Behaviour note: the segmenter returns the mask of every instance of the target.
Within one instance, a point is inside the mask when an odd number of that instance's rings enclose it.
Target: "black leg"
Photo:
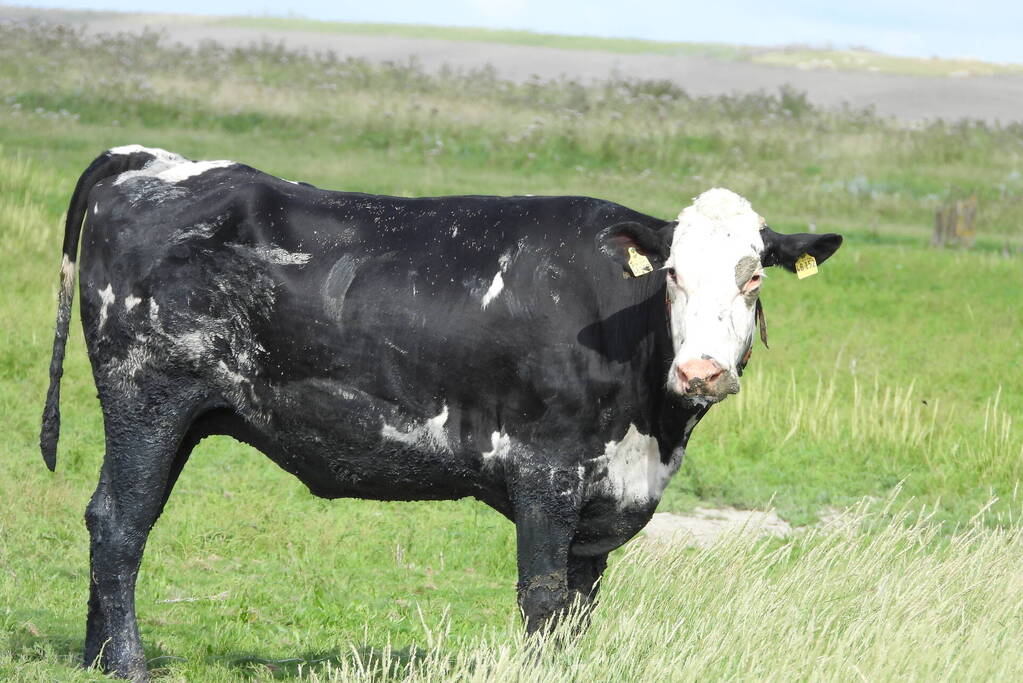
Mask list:
[[[97,663],[106,672],[136,681],[146,681],[148,676],[135,613],[135,584],[147,538],[162,509],[181,458],[188,458],[179,451],[191,412],[186,404],[170,402],[147,404],[141,401],[129,406],[104,404],[107,449],[98,486],[87,508],[85,517],[90,534],[90,593],[84,657],[86,667]]]
[[[553,625],[571,604],[571,597],[568,585],[568,550],[578,522],[581,496],[581,479],[576,468],[531,467],[518,465],[511,481],[517,537],[518,581],[518,602],[524,618],[527,632],[531,634]],[[532,459],[527,455],[517,462],[528,462]]]
[[[602,554],[597,556],[589,557],[570,556],[568,564],[568,582],[569,588],[580,601],[585,604],[595,603],[599,586],[598,582],[606,568],[607,560],[607,554]]]
[[[607,553],[591,557],[568,556],[568,587],[571,600],[578,601],[582,612],[582,620],[580,624],[580,630],[584,630],[588,626],[590,617],[597,603],[597,595],[599,587],[599,581],[606,567],[607,561]]]

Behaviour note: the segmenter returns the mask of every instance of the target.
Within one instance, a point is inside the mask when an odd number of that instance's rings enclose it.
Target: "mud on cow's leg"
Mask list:
[[[576,468],[559,468],[546,465],[542,467],[519,466],[511,483],[517,537],[518,581],[518,603],[524,619],[527,632],[531,634],[554,626],[571,604],[571,596],[568,584],[568,558],[569,548],[579,517],[581,493],[581,480]]]
[[[99,665],[105,672],[138,681],[147,680],[146,658],[142,646],[135,613],[135,584],[147,538],[161,511],[171,488],[195,441],[185,439],[189,418],[195,413],[185,398],[170,401],[165,393],[159,401],[103,402],[106,437],[106,452],[97,488],[86,510],[85,518],[90,534],[90,593],[84,655],[84,666]]]

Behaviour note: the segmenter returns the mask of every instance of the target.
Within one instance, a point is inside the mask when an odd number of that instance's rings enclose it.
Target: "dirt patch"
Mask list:
[[[782,538],[791,534],[794,528],[772,511],[742,510],[730,507],[721,508],[697,508],[689,514],[683,515],[672,513],[656,513],[643,531],[643,537],[652,541],[704,547],[710,546],[724,534],[737,533],[755,538],[771,537]]]

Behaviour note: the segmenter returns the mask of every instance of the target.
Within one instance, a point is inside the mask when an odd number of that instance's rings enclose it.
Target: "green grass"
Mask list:
[[[227,439],[208,439],[193,456],[150,542],[138,587],[141,625],[151,662],[170,680],[234,680],[299,674],[324,681],[391,678],[561,680],[703,679],[1018,679],[1021,534],[1017,488],[1023,466],[1023,435],[1013,420],[1023,409],[1023,341],[1018,301],[1023,284],[1023,129],[952,122],[908,129],[862,112],[821,112],[794,93],[700,100],[659,82],[507,84],[486,73],[426,75],[413,68],[298,56],[274,48],[181,50],[129,37],[91,43],[73,34],[0,26],[0,407],[7,433],[0,480],[0,678],[92,680],[96,675],[71,669],[81,649],[87,587],[87,536],[80,517],[96,480],[103,446],[101,421],[76,313],[63,389],[63,428],[57,474],[44,469],[36,446],[55,312],[63,212],[79,173],[104,148],[133,142],[172,149],[194,158],[229,158],[326,187],[397,194],[488,193],[589,194],[670,218],[697,193],[719,183],[743,193],[778,230],[843,231],[848,242],[818,276],[804,281],[772,272],[764,294],[772,349],[756,348],[740,394],[716,408],[695,432],[684,468],[669,487],[661,510],[683,511],[699,503],[775,508],[793,524],[812,525],[827,510],[903,491],[892,506],[860,509],[849,523],[766,544],[735,541],[700,553],[669,547],[616,553],[594,629],[583,640],[535,665],[521,646],[514,610],[514,534],[505,520],[476,502],[401,504],[318,500],[256,452]],[[971,251],[927,247],[934,209],[965,193],[980,197],[979,244]]]

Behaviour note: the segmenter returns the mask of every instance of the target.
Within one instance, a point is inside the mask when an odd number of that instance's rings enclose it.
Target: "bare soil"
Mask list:
[[[775,537],[782,538],[791,534],[794,528],[772,511],[742,510],[731,507],[716,508],[697,508],[685,515],[670,513],[656,513],[643,531],[646,540],[704,547],[712,546],[722,535],[738,533],[751,538]]]
[[[428,71],[448,66],[464,70],[491,65],[502,78],[517,81],[563,77],[589,82],[614,77],[671,80],[696,97],[763,91],[775,92],[785,84],[804,92],[813,105],[829,108],[847,104],[856,108],[873,107],[878,114],[910,122],[938,118],[947,120],[978,119],[990,123],[1023,121],[1023,75],[933,77],[802,69],[790,67],[715,60],[703,57],[644,54],[616,54],[607,52],[389,36],[361,36],[298,30],[243,28],[219,25],[213,17],[46,10],[0,6],[0,20],[57,22],[83,27],[89,34],[140,32],[146,28],[161,32],[170,41],[194,46],[208,40],[230,46],[243,46],[268,40],[296,50],[325,51],[375,61],[404,62],[414,58]]]

